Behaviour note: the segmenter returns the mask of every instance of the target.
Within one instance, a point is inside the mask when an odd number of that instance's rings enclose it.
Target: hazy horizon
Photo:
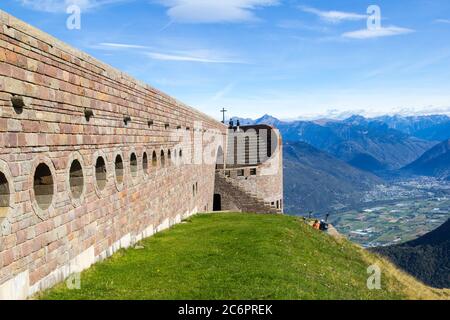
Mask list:
[[[275,114],[269,113],[262,114],[255,117],[243,117],[236,115],[227,116],[226,119],[235,118],[248,119],[255,120],[259,119],[265,116],[273,117],[281,121],[287,122],[303,120],[307,121],[310,120],[319,120],[323,119],[338,120],[343,120],[348,118],[352,116],[362,116],[368,119],[378,118],[384,116],[414,117],[433,116],[445,116],[450,117],[450,107],[447,111],[435,112],[422,112],[418,111],[414,113],[408,112],[399,112],[385,113],[373,114],[367,113],[363,110],[351,110],[340,112],[334,112],[331,109],[328,113],[312,115],[300,115],[296,117],[288,118],[277,117]]]

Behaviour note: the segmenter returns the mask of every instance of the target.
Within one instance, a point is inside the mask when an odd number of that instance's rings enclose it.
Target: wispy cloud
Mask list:
[[[317,16],[321,19],[327,22],[334,23],[339,23],[343,21],[358,21],[367,19],[367,14],[361,14],[349,12],[337,11],[323,11],[312,7],[304,6],[299,6],[299,9],[304,12],[313,14]]]
[[[450,19],[437,19],[433,21],[436,23],[449,24],[450,24]]]
[[[225,64],[246,64],[246,62],[229,57],[222,53],[210,50],[196,50],[170,51],[172,50],[164,51],[156,51],[155,48],[150,46],[137,44],[119,43],[104,42],[97,45],[95,47],[110,50],[132,50],[144,55],[154,60],[188,62],[208,63]]]
[[[238,60],[227,59],[219,57],[215,58],[211,56],[201,56],[193,54],[185,53],[187,54],[166,53],[158,52],[144,52],[147,56],[155,60],[169,61],[190,62],[208,63],[221,64],[241,64],[246,63]]]
[[[383,27],[371,29],[364,29],[343,33],[342,37],[346,38],[359,39],[367,39],[385,37],[394,36],[413,33],[415,31],[411,29],[398,27],[394,26],[387,27]]]
[[[104,43],[100,43],[99,46],[108,48],[123,49],[149,49],[152,47],[142,45],[128,44],[118,43],[102,42]]]
[[[233,22],[240,22],[257,21],[258,19],[254,12],[258,8],[277,5],[279,1],[277,0],[228,0],[224,1],[214,0],[159,0],[158,2],[169,8],[167,12],[172,21],[179,23],[210,23]]]
[[[103,6],[122,2],[133,1],[131,0],[15,0],[23,6],[29,8],[33,10],[54,13],[60,13],[65,12],[67,8],[71,5],[77,5],[84,11],[88,11],[92,10],[97,9]]]
[[[404,61],[399,61],[401,62],[397,62],[388,64],[383,64],[383,65],[379,67],[369,71],[364,75],[364,79],[368,79],[375,78],[381,76],[385,76],[386,74],[390,74],[397,73],[397,75],[399,71],[404,69],[408,64],[408,63]]]
[[[217,91],[211,99],[211,101],[217,101],[222,99],[233,90],[236,84],[235,82],[231,83],[230,83],[224,87]]]
[[[450,115],[450,107],[426,106],[420,107],[413,107],[407,108],[401,107],[393,108],[388,111],[382,111],[366,109],[350,109],[346,110],[334,109],[327,110],[322,113],[317,113],[305,114],[299,117],[287,119],[289,121],[308,120],[312,121],[317,120],[329,119],[330,120],[343,120],[353,115],[360,115],[369,118],[373,118],[381,116],[389,115],[412,116],[434,115],[439,114],[443,114]]]
[[[435,66],[447,61],[450,59],[450,48],[443,48],[438,52],[433,52],[433,54],[424,59],[417,61],[413,64],[406,67],[405,68],[404,70],[409,72],[412,71],[418,71],[422,70],[431,66]]]

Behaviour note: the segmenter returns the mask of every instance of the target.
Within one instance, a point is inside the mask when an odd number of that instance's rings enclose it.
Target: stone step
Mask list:
[[[228,195],[235,199],[236,204],[239,204],[242,210],[246,212],[267,213],[279,213],[279,211],[266,204],[263,200],[253,193],[246,191],[244,187],[239,183],[221,173],[216,173],[216,179],[219,179],[228,185],[227,190]]]

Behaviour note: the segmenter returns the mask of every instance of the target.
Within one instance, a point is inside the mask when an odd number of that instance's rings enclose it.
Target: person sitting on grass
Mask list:
[[[323,231],[327,231],[328,229],[328,224],[323,220],[321,220],[319,224],[319,230]]]
[[[315,220],[314,225],[313,223],[313,228],[317,230],[320,230],[320,224],[319,220]]]

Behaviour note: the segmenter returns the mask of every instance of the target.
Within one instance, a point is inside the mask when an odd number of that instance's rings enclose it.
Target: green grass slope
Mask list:
[[[373,256],[347,241],[333,238],[308,226],[299,218],[277,215],[231,214],[207,214],[194,217],[185,222],[140,243],[143,249],[122,250],[109,259],[96,265],[81,274],[81,290],[69,290],[64,283],[40,295],[40,299],[385,299],[436,298],[443,297],[443,292],[431,290],[401,273],[394,275],[389,264]],[[367,267],[375,261],[380,261],[383,272],[381,290],[368,290],[366,285],[367,277]]]

